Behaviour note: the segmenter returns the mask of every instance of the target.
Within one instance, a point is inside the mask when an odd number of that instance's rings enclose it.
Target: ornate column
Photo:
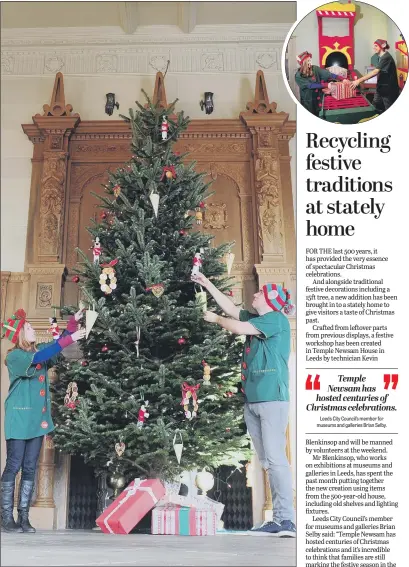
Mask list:
[[[292,290],[292,295],[294,299],[295,286],[296,250],[294,212],[290,166],[289,141],[295,133],[295,121],[289,121],[289,115],[284,112],[276,112],[277,104],[269,100],[263,72],[259,70],[256,78],[255,99],[247,104],[247,111],[240,113],[240,118],[248,127],[252,136],[252,186],[256,209],[258,262],[255,266],[260,287],[266,283],[277,283]],[[272,500],[267,472],[263,471],[265,494],[265,502],[263,508],[263,519],[267,519],[271,516]],[[291,464],[290,425],[287,430],[287,455]],[[295,333],[295,317],[290,319],[292,333]]]

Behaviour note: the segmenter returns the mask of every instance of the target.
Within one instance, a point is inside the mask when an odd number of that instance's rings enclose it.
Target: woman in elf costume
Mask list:
[[[1,479],[1,509],[2,531],[13,532],[35,532],[29,521],[29,509],[34,486],[36,467],[44,436],[54,430],[51,415],[48,368],[54,364],[56,355],[63,349],[85,336],[86,330],[77,330],[77,323],[82,316],[82,310],[70,318],[65,335],[51,343],[36,344],[35,330],[27,320],[24,310],[19,309],[13,316],[1,324],[3,334],[16,346],[8,352],[5,361],[9,374],[10,382],[9,392],[5,402],[5,422],[4,427],[7,449],[7,460]],[[18,507],[18,521],[16,525],[13,515],[15,482],[16,474],[22,469]]]
[[[295,75],[295,79],[300,91],[300,101],[303,106],[312,113],[318,117],[322,103],[322,93],[329,94],[329,89],[324,87],[322,81],[327,82],[333,80],[337,80],[349,83],[344,77],[333,74],[326,70],[312,64],[312,55],[307,51],[305,51],[297,57],[297,61],[300,66]]]

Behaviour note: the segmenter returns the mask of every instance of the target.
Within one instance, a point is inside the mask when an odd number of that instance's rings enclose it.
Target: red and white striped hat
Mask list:
[[[297,61],[300,66],[301,66],[304,61],[308,58],[312,58],[312,54],[307,51],[303,51],[300,55],[297,56]]]
[[[378,45],[381,49],[384,49],[388,47],[388,45],[387,40],[380,39],[376,39],[374,42],[374,44]]]

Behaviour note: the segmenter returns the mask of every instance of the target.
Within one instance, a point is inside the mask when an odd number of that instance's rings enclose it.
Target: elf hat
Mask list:
[[[3,335],[16,345],[18,338],[20,332],[24,325],[26,321],[26,314],[23,309],[19,309],[6,321],[1,323]]]
[[[376,39],[374,42],[374,44],[378,45],[381,49],[385,49],[389,48],[389,46],[387,42],[387,40],[380,39]]]
[[[305,51],[300,54],[300,55],[297,56],[297,61],[300,66],[301,66],[304,61],[308,58],[312,58],[312,54],[307,51]]]
[[[292,304],[290,291],[280,285],[276,284],[265,284],[262,288],[266,302],[273,310],[278,311],[282,310],[285,314],[289,315],[293,315],[295,312],[295,306]]]

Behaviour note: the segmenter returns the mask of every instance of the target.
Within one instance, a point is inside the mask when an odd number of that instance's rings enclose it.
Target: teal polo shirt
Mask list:
[[[260,331],[261,335],[247,335],[242,358],[242,372],[241,376],[246,402],[285,401],[289,401],[289,377],[288,362],[290,353],[291,335],[290,325],[286,316],[278,311],[272,311],[260,316],[245,310],[240,310],[240,321],[248,322]]]

